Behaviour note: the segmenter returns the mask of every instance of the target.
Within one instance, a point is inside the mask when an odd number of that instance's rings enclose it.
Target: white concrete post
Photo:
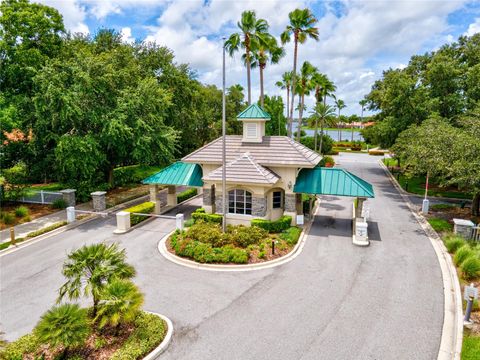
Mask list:
[[[182,214],[177,214],[176,217],[176,229],[183,231],[184,227],[184,215]]]
[[[41,203],[44,204],[45,203],[44,198],[44,194],[43,190],[40,191],[41,199]]]
[[[130,229],[131,225],[130,212],[122,211],[121,211],[116,214],[117,223],[117,227],[115,231],[113,232],[116,234],[121,234],[125,233]]]
[[[424,214],[428,214],[429,208],[429,201],[428,199],[424,199],[422,203],[422,213]]]
[[[368,224],[360,219],[357,219],[356,223],[355,224],[355,233],[353,237],[353,244],[357,245],[358,246],[367,246],[369,245],[368,236]]]
[[[75,207],[73,206],[71,206],[66,208],[67,218],[67,223],[71,223],[75,221],[76,220],[75,211]]]

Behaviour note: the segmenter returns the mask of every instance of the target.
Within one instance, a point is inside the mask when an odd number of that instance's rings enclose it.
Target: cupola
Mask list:
[[[271,116],[257,104],[253,104],[249,106],[237,116],[237,120],[244,122],[243,123],[243,137],[242,142],[251,143],[261,143],[263,140],[263,136],[265,136],[265,125],[266,121],[270,120]]]

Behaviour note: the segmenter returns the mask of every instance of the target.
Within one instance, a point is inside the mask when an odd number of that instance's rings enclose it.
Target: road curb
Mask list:
[[[444,317],[441,340],[437,360],[460,360],[463,336],[463,321],[462,298],[458,276],[450,255],[447,251],[442,240],[428,222],[424,216],[415,211],[415,207],[409,198],[403,191],[398,191],[402,198],[428,237],[435,252],[441,269],[444,291]],[[403,190],[383,162],[380,159],[379,163],[397,190]]]
[[[174,230],[163,237],[159,242],[157,246],[159,252],[164,258],[178,265],[184,266],[192,269],[208,271],[225,272],[240,272],[260,270],[276,267],[287,263],[291,261],[301,254],[312,225],[314,221],[310,221],[303,229],[298,241],[292,251],[283,257],[263,263],[242,265],[231,265],[209,264],[201,264],[175,255],[168,251],[166,244],[166,240],[176,231]],[[314,215],[318,211],[320,199],[318,199],[317,204],[314,210]]]
[[[147,311],[144,312],[149,313],[155,315],[159,317],[167,323],[167,333],[164,338],[162,342],[151,352],[144,357],[143,360],[153,360],[155,359],[166,350],[170,343],[172,339],[173,333],[173,324],[171,320],[167,317],[164,315],[153,312]]]

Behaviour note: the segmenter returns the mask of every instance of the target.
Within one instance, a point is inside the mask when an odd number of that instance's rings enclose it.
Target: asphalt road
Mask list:
[[[302,253],[293,262],[271,269],[239,273],[228,273],[194,270],[168,262],[157,252],[157,243],[163,235],[174,228],[174,220],[155,220],[125,235],[113,235],[114,219],[100,219],[0,258],[1,274],[0,301],[0,323],[7,339],[15,339],[33,328],[41,314],[52,305],[63,279],[60,273],[62,262],[68,252],[82,245],[100,241],[115,242],[126,248],[129,262],[135,266],[138,274],[135,280],[145,294],[145,309],[165,314],[174,322],[174,338],[166,352],[160,356],[164,359],[429,359],[435,359],[439,348],[443,318],[443,290],[439,265],[429,241],[374,158],[364,154],[343,154],[336,158],[339,165],[372,183],[377,197],[367,201],[371,214],[370,231],[371,245],[364,249],[351,244],[351,198],[323,197],[320,208]]]

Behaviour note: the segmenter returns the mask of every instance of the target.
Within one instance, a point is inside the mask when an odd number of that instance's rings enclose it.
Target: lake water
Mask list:
[[[324,130],[324,134],[326,134],[330,136],[334,141],[339,141],[339,134],[338,130]],[[352,132],[350,131],[342,131],[341,137],[342,141],[351,141],[352,137]],[[362,141],[364,140],[360,132],[358,131],[353,131],[353,140],[356,141]],[[314,136],[314,130],[309,130],[305,129],[304,131],[306,132],[307,136]],[[297,125],[297,124],[293,122],[293,130],[295,133]],[[318,133],[320,133],[320,129],[319,128]]]

